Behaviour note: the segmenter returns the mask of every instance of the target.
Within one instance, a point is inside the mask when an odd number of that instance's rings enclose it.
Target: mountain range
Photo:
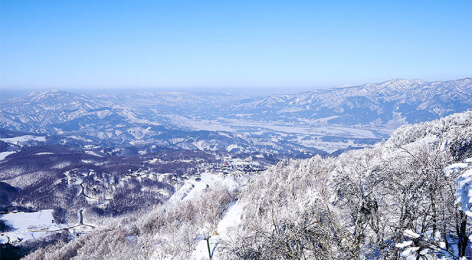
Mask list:
[[[334,251],[342,259],[360,258],[360,249],[365,256],[382,254],[384,258],[416,250],[412,243],[422,243],[443,256],[454,255],[456,251],[437,246],[437,241],[443,241],[455,248],[465,248],[457,241],[470,235],[456,229],[464,220],[455,202],[458,194],[462,196],[462,208],[469,211],[468,184],[457,194],[454,188],[457,178],[471,178],[465,170],[472,168],[471,112],[457,113],[472,109],[472,79],[439,82],[426,82],[418,80],[392,80],[382,83],[312,91],[295,94],[257,97],[215,93],[167,92],[148,92],[129,94],[84,95],[61,91],[34,92],[29,95],[0,102],[0,259],[5,252],[34,259],[101,258],[131,258],[138,253],[156,258],[202,259],[211,249],[217,258],[258,258],[276,259],[286,254],[284,247],[289,239],[304,247],[307,255],[331,259]],[[424,219],[425,213],[444,230],[442,236],[435,235],[435,225],[410,230]],[[257,243],[247,243],[258,234],[271,234]],[[343,246],[339,237],[362,249]],[[320,227],[328,227],[327,232],[313,224],[313,219],[323,222]],[[359,222],[365,232],[359,234],[354,228]],[[109,250],[109,243],[125,251]],[[312,242],[320,238],[325,239],[322,246]],[[422,239],[409,242],[411,234]],[[293,254],[302,258],[298,249]]]
[[[251,99],[229,108],[231,115],[244,114],[251,115],[259,120],[278,120],[283,119],[289,121],[326,119],[327,123],[350,126],[355,125],[379,125],[388,126],[397,119],[407,123],[415,123],[438,118],[455,112],[467,110],[472,104],[472,78],[439,82],[427,82],[420,80],[411,80],[397,79],[375,84],[367,84],[349,87],[317,90],[291,95],[281,95]]]
[[[10,130],[55,135],[78,136],[82,139],[113,145],[153,144],[184,149],[223,150],[236,152],[299,153],[312,154],[366,146],[387,137],[400,125],[436,119],[457,112],[461,112],[472,108],[472,78],[432,82],[397,79],[374,84],[318,90],[288,95],[276,95],[264,97],[249,97],[238,95],[215,93],[166,92],[147,92],[132,94],[107,94],[91,96],[60,91],[34,92],[27,96],[0,102],[0,127]]]

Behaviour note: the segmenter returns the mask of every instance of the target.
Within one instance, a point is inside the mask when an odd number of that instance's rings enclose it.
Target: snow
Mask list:
[[[404,242],[396,244],[395,247],[399,248],[403,248],[409,246],[414,242],[412,241],[404,241]]]
[[[0,161],[4,159],[8,156],[17,152],[11,151],[8,152],[0,152]]]
[[[128,108],[116,106],[115,108],[121,108],[119,114],[124,117],[130,122],[141,124],[158,125],[160,125],[160,123],[151,121],[144,119],[139,118]]]
[[[52,155],[55,153],[49,152],[41,152],[39,153],[35,154],[37,155]]]
[[[230,227],[234,227],[240,224],[243,211],[243,208],[240,203],[235,202],[229,209],[223,218],[218,224],[218,228],[217,229],[220,236],[224,236],[227,234]]]
[[[174,194],[169,200],[169,202],[174,203],[183,200],[188,200],[193,198],[199,192],[203,191],[204,189],[217,183],[223,184],[229,188],[234,189],[239,186],[238,182],[231,176],[225,176],[212,174],[207,172],[201,174],[200,179],[202,180],[198,181],[194,179],[187,180],[181,188],[177,190]]]
[[[232,145],[228,145],[226,148],[227,151],[230,152],[234,149],[238,149],[239,147],[239,146],[235,144],[230,144]]]
[[[55,231],[59,231],[64,225],[58,225],[54,223],[53,213],[52,209],[29,213],[23,212],[6,214],[0,217],[7,225],[11,226],[15,230],[8,232],[3,233],[0,237],[0,243],[5,243],[9,241],[12,243],[17,243],[25,240],[34,239],[45,236],[50,233]]]
[[[467,168],[469,167],[468,163],[456,163],[451,165],[447,167],[446,167],[445,171],[445,175],[448,176],[451,174],[460,172],[462,169]]]
[[[213,258],[217,259],[224,258],[219,255],[218,247],[222,239],[228,239],[230,238],[229,234],[231,227],[235,227],[241,223],[241,218],[243,210],[243,206],[237,202],[233,202],[232,204],[221,221],[218,223],[217,232],[212,235],[209,239],[211,252]],[[202,239],[204,240],[199,241],[197,245],[195,250],[192,255],[192,259],[208,259],[208,248],[206,240]]]
[[[471,218],[472,218],[472,212],[470,208],[471,208],[472,204],[472,169],[466,171],[459,176],[456,181],[457,185],[456,192],[456,203],[458,203],[460,208],[465,214]]]
[[[87,150],[83,151],[87,154],[98,157],[103,157],[103,156],[94,151]]]
[[[200,180],[199,182],[194,179],[190,179],[184,182],[184,183],[172,196],[167,203],[173,204],[177,204],[181,201],[190,200],[194,199],[198,193],[216,184],[224,185],[230,189],[235,189],[248,181],[249,176],[245,175],[237,177],[230,175],[213,174],[209,172],[201,173]],[[240,223],[243,210],[243,208],[241,204],[237,202],[233,202],[229,207],[221,221],[218,224],[216,232],[209,234],[211,239],[209,239],[211,251],[215,259],[219,259],[217,250],[221,240],[229,237],[229,231]],[[200,240],[196,246],[191,259],[208,259],[208,249],[206,240],[201,235],[195,239]]]
[[[9,138],[0,138],[0,141],[4,141],[4,142],[12,144],[19,145],[26,142],[31,141],[37,141],[42,142],[46,141],[46,137],[44,136],[39,136],[27,135],[23,135],[25,136],[21,136]]]
[[[71,162],[67,161],[63,162],[56,164],[50,168],[57,169],[61,169],[71,165]]]
[[[185,128],[189,128],[195,130],[215,131],[234,132],[235,130],[231,125],[227,125],[223,122],[220,122],[216,120],[202,120],[189,118],[182,116],[173,114],[171,115],[163,115],[171,121],[171,123]]]
[[[415,239],[420,237],[420,235],[413,231],[409,229],[408,229],[404,231],[404,235],[408,237],[413,238]]]
[[[408,248],[401,253],[401,256],[406,257],[408,258],[406,259],[415,259],[416,257],[416,252],[421,248],[417,247],[412,247]]]
[[[208,250],[207,241],[203,239],[204,240],[199,241],[196,247],[196,249],[193,253],[192,255],[192,259],[204,260],[209,259],[209,255]],[[209,241],[210,243],[210,249],[211,251],[213,246],[214,248],[215,243],[218,243],[212,238],[211,237]]]
[[[464,171],[460,175],[456,180],[456,202],[459,206],[459,209],[463,211],[468,217],[472,218],[472,209],[471,211],[472,203],[472,158],[468,158],[464,160],[463,159],[463,163],[456,163],[446,167],[445,172],[446,176],[448,176],[452,173],[458,173]]]
[[[249,136],[269,134],[275,134],[283,139],[288,136],[295,136],[301,138],[293,138],[290,141],[306,147],[313,147],[330,152],[336,151],[340,149],[346,148],[350,145],[345,142],[337,142],[329,141],[323,142],[314,140],[324,136],[334,136],[356,138],[379,138],[372,130],[379,132],[391,134],[394,130],[382,131],[386,129],[375,127],[371,129],[363,128],[357,126],[349,127],[336,126],[327,124],[322,120],[330,120],[331,117],[316,120],[300,118],[295,122],[269,121],[257,121],[249,119],[240,118],[236,119],[220,118],[216,120],[211,120],[195,118],[190,118],[178,115],[165,115],[172,123],[186,129],[230,132],[234,134],[242,134],[242,136]],[[231,151],[235,146],[230,145],[225,147],[227,151]],[[201,144],[197,144],[198,149],[202,149]],[[273,142],[279,142],[279,139],[272,139]],[[366,146],[364,143],[357,146]]]

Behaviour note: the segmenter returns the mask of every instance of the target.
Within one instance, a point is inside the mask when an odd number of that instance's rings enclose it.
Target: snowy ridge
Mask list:
[[[375,84],[320,90],[291,95],[274,96],[255,99],[232,108],[232,113],[239,113],[254,114],[258,111],[266,113],[265,117],[277,117],[293,121],[297,118],[317,118],[337,115],[350,118],[352,124],[368,124],[378,119],[384,124],[393,119],[392,113],[402,113],[406,118],[407,122],[412,123],[434,119],[455,112],[461,112],[471,107],[472,83],[470,77],[462,80],[439,82],[426,82],[419,80],[411,80],[397,79]],[[332,120],[332,123],[348,124],[349,121]],[[294,114],[288,116],[284,111],[298,111]],[[421,111],[421,115],[410,112],[415,109]],[[456,111],[460,106],[462,111]]]

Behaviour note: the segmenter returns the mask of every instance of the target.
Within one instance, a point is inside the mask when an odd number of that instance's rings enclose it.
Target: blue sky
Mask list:
[[[472,0],[444,1],[257,1],[234,0],[206,1],[124,1],[86,0],[74,1],[0,0],[0,88],[15,89],[132,88],[255,88],[316,88],[384,81],[395,78],[420,79],[431,81],[470,77],[472,70]]]

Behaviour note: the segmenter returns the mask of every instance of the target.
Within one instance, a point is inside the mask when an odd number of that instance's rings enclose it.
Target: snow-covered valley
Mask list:
[[[175,192],[167,201],[147,211],[124,215],[101,225],[91,232],[68,241],[61,241],[31,253],[26,259],[65,258],[85,259],[100,257],[107,259],[125,258],[164,259],[209,259],[210,255],[214,259],[280,258],[288,254],[291,258],[336,259],[358,258],[371,259],[386,258],[417,259],[453,259],[471,255],[472,247],[469,238],[472,234],[470,212],[472,180],[469,175],[472,168],[472,112],[466,112],[449,116],[435,121],[401,127],[387,140],[365,149],[346,152],[336,157],[317,156],[304,160],[294,159],[283,161],[265,171],[241,174],[225,174],[208,170],[192,176],[177,184]],[[111,251],[109,244],[115,245]]]
[[[472,119],[469,102],[470,79],[444,82],[428,82],[397,80],[361,86],[270,97],[244,97],[219,94],[163,93],[87,96],[58,91],[40,93],[0,103],[0,235],[1,249],[31,259],[209,259],[271,259],[290,258],[325,259],[458,258],[470,254],[470,216]],[[457,96],[443,96],[441,105],[427,100],[438,88],[465,93]],[[397,92],[424,93],[406,98]],[[366,97],[359,98],[367,89],[372,93]],[[414,115],[407,111],[413,107],[418,112]],[[73,109],[66,109],[71,102]]]

